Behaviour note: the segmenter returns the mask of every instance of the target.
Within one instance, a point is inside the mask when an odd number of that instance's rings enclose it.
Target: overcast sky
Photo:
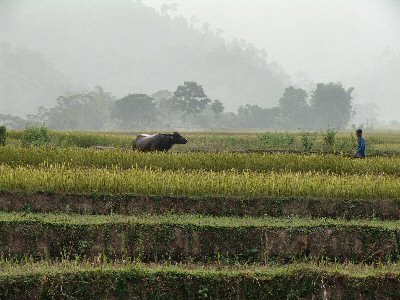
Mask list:
[[[234,37],[243,39],[259,48],[265,48],[269,60],[276,60],[291,75],[301,71],[308,73],[315,82],[339,81],[348,82],[356,75],[369,70],[372,66],[374,59],[381,54],[387,48],[400,53],[400,0],[239,0],[142,0],[146,4],[159,10],[162,4],[178,3],[178,13],[189,19],[194,15],[202,22],[209,22],[212,29],[222,28],[225,37],[230,38]]]

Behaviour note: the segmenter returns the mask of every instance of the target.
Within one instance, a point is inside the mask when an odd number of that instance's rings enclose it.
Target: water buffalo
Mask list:
[[[174,132],[169,134],[159,133],[151,135],[147,134],[139,134],[133,142],[132,149],[142,151],[167,151],[175,144],[185,144],[189,142],[178,133]]]

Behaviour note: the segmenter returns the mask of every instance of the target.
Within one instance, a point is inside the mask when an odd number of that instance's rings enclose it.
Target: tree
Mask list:
[[[74,130],[98,130],[104,127],[104,125],[109,121],[109,110],[114,98],[111,93],[104,91],[101,86],[96,86],[93,91],[76,93],[69,93],[64,96],[58,97],[56,106],[48,110],[43,109],[43,107],[39,107],[39,111],[37,115],[29,115],[30,120],[47,122],[49,128],[61,130],[65,129]]]
[[[157,92],[151,95],[151,96],[154,100],[156,106],[157,114],[161,119],[162,123],[161,126],[167,128],[172,127],[172,122],[180,116],[177,112],[177,108],[173,98],[173,94],[170,91],[166,90],[161,90]]]
[[[120,128],[127,129],[138,128],[142,129],[151,125],[155,121],[156,117],[156,106],[154,102],[153,98],[145,94],[130,94],[116,101],[115,102],[111,110],[111,117],[117,124]]]
[[[212,111],[214,112],[216,119],[219,119],[224,110],[224,106],[222,102],[218,100],[214,100],[210,105]]]
[[[245,106],[241,106],[238,110],[238,119],[240,120],[241,124],[240,123],[241,128],[273,128],[276,123],[276,117],[279,116],[279,109],[280,108],[276,107],[265,109],[257,105],[246,104]]]
[[[186,120],[189,115],[201,113],[204,109],[206,105],[210,103],[210,99],[206,95],[201,85],[199,85],[195,82],[191,81],[185,81],[183,85],[178,86],[175,92],[174,91],[173,101],[179,111],[181,112],[183,121],[186,122]]]
[[[342,129],[347,125],[351,118],[352,114],[352,98],[351,93],[353,92],[354,88],[345,89],[341,83],[331,83],[326,84],[322,83],[318,83],[316,89],[311,92],[311,111],[314,128],[321,129],[325,129],[329,127],[337,129]]]
[[[283,126],[288,129],[294,129],[303,128],[307,127],[309,118],[309,107],[307,101],[307,92],[300,88],[295,88],[291,86],[285,89],[283,96],[279,101],[279,105],[281,121]]]
[[[10,129],[21,129],[25,127],[26,123],[26,121],[19,117],[8,114],[0,114],[0,125],[3,125]]]

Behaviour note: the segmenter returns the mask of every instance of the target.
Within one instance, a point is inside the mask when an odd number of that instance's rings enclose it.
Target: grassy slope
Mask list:
[[[158,225],[168,224],[169,225],[180,225],[189,227],[193,226],[198,227],[233,228],[249,227],[254,228],[262,228],[266,227],[281,228],[302,228],[325,227],[354,227],[373,228],[385,230],[400,230],[400,221],[362,220],[350,220],[319,218],[315,219],[303,218],[274,218],[268,217],[258,218],[244,217],[246,218],[234,217],[215,217],[196,215],[146,215],[138,216],[114,215],[91,215],[69,214],[40,214],[8,213],[0,212],[0,223],[34,223],[64,225],[86,225],[123,224]]]
[[[132,298],[161,299],[230,299],[234,298],[247,299],[293,299],[311,297],[324,298],[378,298],[395,299],[400,296],[399,289],[400,273],[397,265],[391,265],[375,268],[359,265],[347,265],[332,264],[328,265],[308,264],[295,264],[284,267],[279,266],[253,267],[240,268],[236,269],[213,268],[198,266],[151,266],[139,264],[132,265],[128,263],[116,264],[102,264],[67,262],[55,263],[41,262],[24,264],[15,266],[9,263],[0,264],[3,271],[0,275],[0,296],[7,299],[72,298],[105,299],[103,298],[122,299]]]
[[[73,213],[88,214],[115,214],[132,215],[155,214],[197,214],[215,216],[237,216],[260,217],[264,216],[283,217],[322,217],[352,219],[350,218],[393,220],[400,220],[400,199],[330,199],[303,197],[268,197],[260,198],[224,197],[216,196],[208,197],[204,196],[198,197],[178,196],[154,196],[125,194],[113,195],[91,194],[73,194],[41,192],[0,192],[0,210],[7,212]]]
[[[146,261],[209,261],[224,260],[232,262],[245,261],[267,262],[271,260],[287,261],[303,258],[326,258],[344,261],[349,260],[357,262],[390,261],[397,258],[400,251],[397,243],[400,227],[400,221],[310,219],[244,218],[224,217],[216,218],[191,215],[122,216],[118,215],[102,216],[0,213],[0,252],[7,256],[34,256],[40,258],[84,257],[137,258]]]

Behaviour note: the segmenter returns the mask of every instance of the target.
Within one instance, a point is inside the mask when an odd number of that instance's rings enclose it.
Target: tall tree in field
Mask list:
[[[164,128],[168,128],[173,127],[174,121],[180,118],[180,116],[173,98],[173,93],[167,90],[161,90],[151,95],[154,100],[156,106],[157,114],[160,118],[160,126]]]
[[[291,86],[285,89],[283,96],[279,101],[280,117],[283,126],[288,129],[295,129],[308,127],[309,121],[309,106],[307,102],[307,92],[300,88],[295,88]]]
[[[218,100],[214,100],[210,105],[211,110],[213,111],[216,118],[217,119],[219,119],[224,110],[224,106],[222,102]]]
[[[183,121],[186,122],[188,116],[191,115],[200,113],[205,109],[206,105],[210,103],[210,99],[206,95],[201,85],[199,85],[195,82],[191,81],[185,81],[183,85],[178,86],[173,96],[173,100],[178,110],[181,112]]]
[[[31,115],[30,118],[35,121],[40,122],[46,122],[50,128],[61,130],[65,129],[76,130],[97,130],[102,129],[109,119],[109,109],[115,97],[110,93],[103,90],[101,86],[96,86],[94,90],[75,93],[69,93],[64,96],[58,97],[56,106],[48,110],[47,110],[40,106],[37,116]]]
[[[241,128],[251,129],[258,128],[273,128],[275,125],[277,116],[279,116],[279,109],[280,108],[276,107],[265,109],[257,105],[246,104],[239,107],[237,116]]]
[[[323,129],[330,127],[338,129],[343,129],[350,121],[352,114],[352,93],[354,88],[345,89],[341,83],[331,83],[333,82],[327,84],[319,83],[314,91],[311,92],[311,101],[310,99],[311,107],[312,119],[314,123],[314,128]]]
[[[126,129],[131,129],[138,128],[142,129],[150,126],[156,119],[156,106],[153,100],[153,98],[145,94],[130,94],[123,98],[116,101],[115,102],[111,110],[111,117],[117,124],[119,128]]]

